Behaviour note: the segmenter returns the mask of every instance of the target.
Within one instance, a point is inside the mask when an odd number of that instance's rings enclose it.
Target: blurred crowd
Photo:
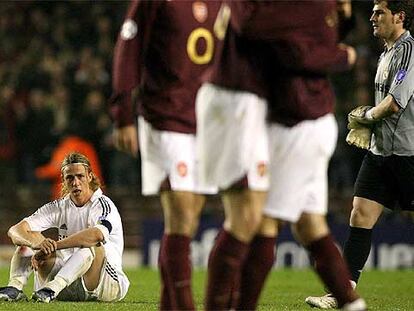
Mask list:
[[[8,182],[13,179],[16,183],[29,184],[41,182],[36,172],[36,168],[47,163],[56,147],[69,136],[76,136],[88,142],[96,149],[101,165],[105,184],[125,184],[138,183],[138,173],[136,169],[137,161],[113,149],[111,134],[111,121],[107,113],[107,99],[111,90],[111,65],[113,48],[126,6],[126,2],[46,1],[3,1],[0,8],[0,165],[6,173]]]
[[[54,2],[30,1],[19,2],[3,1],[0,8],[0,173],[2,181],[24,184],[43,182],[36,173],[37,168],[49,162],[55,149],[69,136],[75,136],[90,143],[97,152],[101,164],[103,178],[106,185],[126,185],[139,183],[138,161],[114,149],[111,135],[112,127],[108,113],[107,104],[111,89],[111,63],[114,44],[127,3],[122,1],[58,1]],[[364,153],[346,145],[346,115],[354,106],[373,103],[373,81],[377,58],[382,47],[380,42],[373,38],[369,18],[372,7],[372,2],[353,1],[355,27],[345,41],[356,47],[359,57],[355,68],[352,72],[335,76],[333,80],[337,94],[337,116],[340,127],[340,135],[337,148],[330,167],[330,184],[332,195],[342,197],[351,195],[354,180]]]

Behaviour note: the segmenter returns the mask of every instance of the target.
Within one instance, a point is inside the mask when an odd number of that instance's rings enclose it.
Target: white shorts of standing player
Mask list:
[[[196,104],[197,126],[197,151],[199,158],[200,177],[202,182],[216,185],[221,189],[227,189],[247,175],[249,189],[256,191],[267,191],[269,182],[268,171],[268,140],[265,120],[267,107],[265,100],[250,92],[230,90],[207,83],[202,86],[197,95]]]
[[[336,120],[332,114],[328,114],[315,120],[304,121],[292,127],[287,127],[276,123],[269,125],[270,172],[271,178],[267,204],[264,210],[264,214],[272,218],[276,218],[295,223],[304,212],[316,214],[327,214],[328,182],[327,172],[329,161],[336,147],[338,131]]]
[[[201,185],[199,181],[196,157],[196,139],[195,135],[168,131],[161,131],[154,128],[142,117],[138,117],[138,123],[139,141],[141,157],[142,183],[142,191],[143,195],[153,195],[158,194],[162,183],[168,178],[172,191],[186,191],[201,194],[213,194],[217,193],[217,188],[210,185]]]

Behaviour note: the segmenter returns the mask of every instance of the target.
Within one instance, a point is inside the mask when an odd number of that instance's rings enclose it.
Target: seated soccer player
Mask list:
[[[32,300],[48,303],[54,300],[79,301],[89,301],[94,300],[110,302],[121,300],[125,297],[129,286],[129,281],[122,269],[122,256],[124,243],[121,218],[116,207],[112,201],[102,193],[99,180],[91,169],[89,160],[83,155],[79,153],[69,153],[61,163],[62,189],[62,195],[60,199],[45,204],[34,213],[9,229],[8,234],[12,241],[17,247],[11,261],[10,278],[7,286],[0,288],[0,301],[15,301],[28,299],[22,290],[33,270],[35,278]],[[48,228],[58,228],[58,241],[46,237],[41,233]]]

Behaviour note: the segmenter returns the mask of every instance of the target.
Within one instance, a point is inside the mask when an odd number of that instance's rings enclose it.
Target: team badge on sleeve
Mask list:
[[[404,69],[400,69],[397,73],[396,75],[396,79],[395,77],[397,83],[399,83],[403,81],[406,75],[406,70]]]
[[[137,32],[137,26],[136,22],[131,19],[126,19],[122,26],[120,36],[121,34],[122,39],[126,40],[130,40],[134,38],[136,36]]]

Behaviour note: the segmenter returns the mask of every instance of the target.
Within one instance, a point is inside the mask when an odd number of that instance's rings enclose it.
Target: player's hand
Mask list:
[[[371,109],[374,107],[370,106],[358,106],[358,107],[352,110],[348,115],[348,127],[349,129],[358,128],[358,124],[367,127],[372,127],[374,123],[379,121],[373,118]]]
[[[359,148],[365,149],[369,149],[370,145],[372,131],[371,128],[363,126],[359,126],[361,127],[349,129],[350,130],[346,138],[346,142],[350,145],[353,145]]]
[[[119,150],[130,154],[135,157],[137,157],[139,148],[138,141],[138,136],[137,129],[136,125],[130,125],[120,128],[114,129],[113,134],[113,138],[115,147]]]
[[[339,47],[347,52],[348,65],[352,67],[353,66],[355,65],[357,58],[357,53],[355,49],[351,46],[341,43],[338,44]]]
[[[35,249],[39,250],[45,254],[46,255],[48,255],[56,251],[57,249],[57,242],[52,239],[48,238],[45,238],[39,245],[34,248]]]
[[[32,268],[36,271],[38,270],[41,265],[42,267],[43,262],[47,259],[48,255],[47,255],[41,251],[38,251],[32,256],[31,261]]]

